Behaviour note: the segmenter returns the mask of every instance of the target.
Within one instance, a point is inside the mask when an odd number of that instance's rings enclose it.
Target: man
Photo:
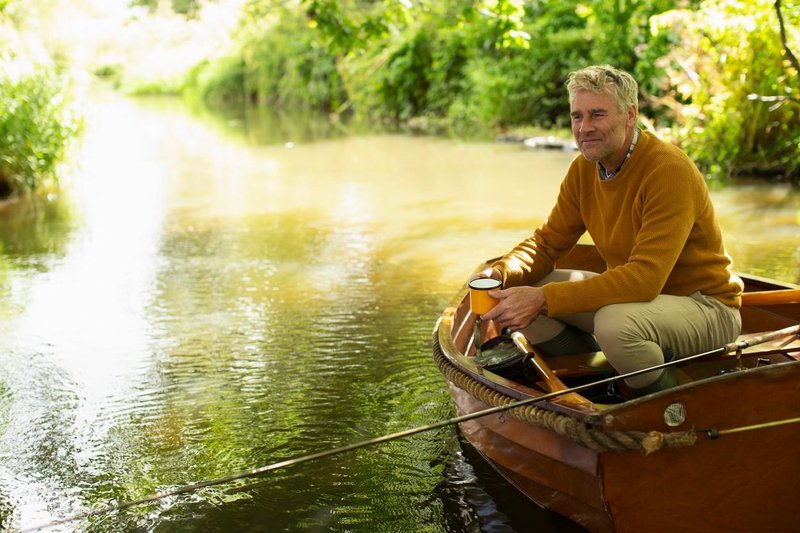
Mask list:
[[[620,373],[626,373],[719,347],[734,340],[740,332],[741,280],[731,272],[731,260],[724,250],[720,228],[703,177],[687,156],[673,145],[637,128],[638,85],[631,75],[608,65],[587,67],[570,74],[567,83],[573,134],[580,151],[564,178],[556,204],[545,224],[498,261],[484,274],[502,280],[504,289],[490,292],[500,303],[482,318],[495,320],[500,327],[523,331],[534,345],[551,352],[568,353],[585,342],[580,337],[591,333],[611,365]],[[588,232],[608,267],[602,274],[554,270],[555,261],[570,251],[584,232]],[[640,374],[625,381],[637,397],[676,385],[673,368]]]

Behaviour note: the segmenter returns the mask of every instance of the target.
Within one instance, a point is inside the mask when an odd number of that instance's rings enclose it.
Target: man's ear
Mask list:
[[[627,116],[627,124],[630,128],[630,126],[635,126],[638,116],[638,111],[635,106],[631,105],[628,109]]]

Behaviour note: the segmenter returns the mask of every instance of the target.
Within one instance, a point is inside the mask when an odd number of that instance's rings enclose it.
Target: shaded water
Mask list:
[[[107,95],[94,102],[79,161],[63,196],[41,205],[10,205],[0,211],[0,526],[24,529],[83,510],[147,496],[161,490],[327,449],[451,417],[452,407],[443,382],[430,357],[430,335],[437,316],[479,261],[505,252],[545,218],[572,153],[526,151],[517,145],[470,143],[396,135],[335,136],[300,122],[272,122],[263,117],[228,117],[194,114],[172,99],[134,102]],[[455,430],[447,428],[116,513],[75,522],[56,530],[122,531],[569,531],[570,525],[524,501],[459,444]],[[746,185],[713,193],[737,269],[799,283],[800,195],[791,189]]]

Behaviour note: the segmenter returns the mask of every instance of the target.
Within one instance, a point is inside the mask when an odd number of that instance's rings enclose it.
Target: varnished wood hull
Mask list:
[[[603,405],[592,404],[571,394],[538,403],[540,409],[576,422],[601,434],[689,435],[694,439],[691,443],[644,453],[640,450],[611,451],[504,411],[460,423],[460,429],[469,442],[505,477],[531,499],[567,517],[594,532],[723,531],[800,531],[800,422],[800,392],[800,340],[789,338],[750,348],[739,360],[735,356],[713,357],[684,369],[688,379],[674,389],[623,403]],[[545,394],[534,387],[517,384],[477,368],[470,357],[469,325],[474,321],[464,300],[463,290],[438,322],[434,345],[441,356],[440,368],[447,366],[448,385],[459,415],[479,412],[495,404],[496,396],[507,402]],[[744,332],[770,331],[800,323],[800,304],[743,308]],[[785,286],[766,280],[747,279],[749,290],[781,289]],[[664,417],[668,406],[683,409],[686,419],[674,426],[675,417]],[[737,371],[718,375],[720,369],[742,367]],[[452,371],[458,372],[459,381],[452,378]]]

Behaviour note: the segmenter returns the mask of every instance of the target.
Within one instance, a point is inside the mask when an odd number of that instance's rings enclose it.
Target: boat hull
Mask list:
[[[512,484],[537,503],[567,517],[594,532],[627,531],[687,531],[796,531],[800,520],[797,496],[800,485],[800,427],[793,423],[738,431],[713,438],[709,432],[790,420],[797,417],[797,400],[800,396],[800,361],[767,367],[756,375],[731,375],[714,383],[680,388],[607,410],[603,416],[606,430],[670,431],[663,417],[668,405],[682,404],[688,416],[683,425],[697,433],[697,442],[689,446],[661,450],[648,454],[631,451],[608,451],[599,453],[551,430],[531,425],[502,411],[458,424],[463,436]],[[459,415],[475,413],[492,407],[451,383],[449,389]],[[763,398],[756,405],[743,399],[743,394]]]
[[[699,437],[695,445],[663,450],[649,455],[608,453],[601,456],[599,465],[608,512],[618,531],[674,532],[677,524],[684,531],[712,532],[747,531],[797,531],[800,527],[800,507],[796,504],[800,484],[800,424],[788,422],[797,418],[800,395],[800,362],[773,365],[729,375],[677,389],[638,404],[621,407],[605,427],[621,430],[633,427],[652,427],[660,431],[668,431],[663,414],[669,405],[681,404],[686,411],[686,421],[681,425],[695,429]]]
[[[602,481],[598,474],[598,454],[546,429],[528,425],[505,413],[499,413],[458,424],[461,433],[470,443],[495,469],[521,492],[540,505],[568,517],[592,531],[611,531],[611,524],[602,495]],[[450,391],[460,416],[488,409],[489,405],[474,399],[469,393],[451,384]]]

